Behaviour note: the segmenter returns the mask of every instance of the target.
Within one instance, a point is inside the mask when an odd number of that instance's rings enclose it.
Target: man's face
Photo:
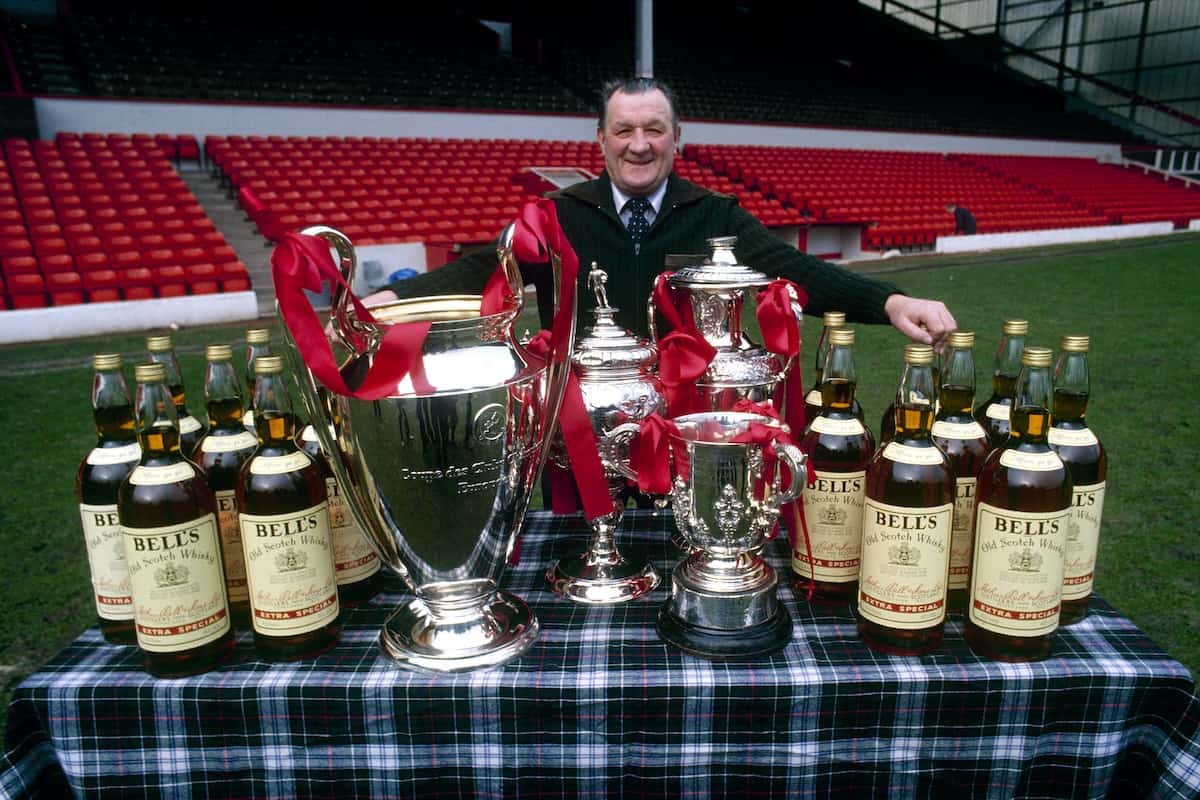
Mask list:
[[[598,141],[604,154],[606,169],[613,183],[627,195],[644,197],[654,192],[670,173],[680,132],[678,127],[673,126],[670,106],[663,92],[655,90],[639,94],[628,94],[618,90],[608,101],[604,128],[598,131]]]

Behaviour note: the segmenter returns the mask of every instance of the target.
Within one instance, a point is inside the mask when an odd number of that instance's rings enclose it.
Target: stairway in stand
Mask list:
[[[275,317],[275,295],[270,271],[269,258],[271,250],[266,239],[259,234],[255,226],[247,218],[235,199],[230,196],[217,178],[205,169],[180,170],[181,176],[215,225],[225,237],[249,272],[256,297],[259,317]]]

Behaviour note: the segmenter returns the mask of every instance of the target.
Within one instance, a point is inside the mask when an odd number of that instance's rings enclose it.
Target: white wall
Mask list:
[[[193,133],[201,142],[205,135],[266,135],[476,138],[508,138],[586,141],[595,137],[596,119],[588,116],[412,111],[329,107],[203,103],[56,98],[36,98],[35,105],[40,136],[48,140],[59,132]],[[994,137],[882,132],[773,125],[687,122],[682,123],[682,142],[943,152],[1077,156],[1120,155],[1119,145]]]

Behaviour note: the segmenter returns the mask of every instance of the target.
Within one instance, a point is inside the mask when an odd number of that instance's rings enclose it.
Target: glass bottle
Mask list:
[[[828,334],[831,329],[845,326],[845,313],[838,311],[826,311],[822,318],[823,325],[816,350],[814,366],[814,375],[812,387],[805,398],[805,419],[810,423],[820,414],[822,405],[821,394],[821,379],[825,363],[829,350]]]
[[[181,451],[186,458],[191,458],[198,443],[204,432],[200,421],[191,415],[186,406],[186,392],[182,375],[170,335],[148,336],[146,343],[151,362],[163,364],[167,376],[166,381],[172,396],[177,412]]]
[[[972,416],[976,383],[973,353],[975,334],[966,330],[949,333],[939,390],[939,408],[932,429],[932,440],[947,456],[955,476],[955,504],[950,555],[947,608],[950,613],[965,613],[968,598],[970,564],[973,551],[975,517],[974,504],[978,475],[991,448],[986,431]]]
[[[253,363],[259,356],[271,354],[270,339],[270,331],[266,328],[252,328],[245,331],[245,339],[247,346],[243,374],[245,385],[245,396],[252,397],[254,386]],[[255,434],[252,405],[247,404],[243,418],[243,424],[247,431]]]
[[[256,651],[265,659],[294,660],[316,655],[336,645],[340,633],[339,606],[325,480],[321,468],[295,443],[295,422],[284,379],[282,357],[264,355],[255,361],[256,378],[253,402],[259,446],[241,472],[237,493]]]
[[[156,677],[180,677],[207,671],[229,659],[234,647],[214,499],[200,470],[181,454],[174,396],[168,387],[166,369],[160,362],[135,367],[137,387],[135,406],[136,431],[142,453],[139,463],[120,486],[118,510],[134,598],[137,642],[142,651],[145,670]]]
[[[1106,485],[1107,455],[1102,443],[1084,421],[1090,392],[1087,352],[1090,345],[1089,336],[1064,336],[1060,343],[1061,354],[1055,367],[1052,424],[1048,437],[1051,446],[1065,463],[1073,483],[1072,514],[1068,531],[1062,607],[1060,625],[1068,625],[1086,618],[1092,589]]]
[[[118,644],[135,644],[134,610],[126,557],[120,528],[117,501],[120,484],[138,463],[141,455],[134,428],[134,411],[119,354],[95,354],[93,358],[94,375],[92,384],[91,401],[98,438],[95,447],[88,452],[78,468],[75,484],[97,612],[99,629],[107,642]]]
[[[930,345],[910,344],[905,347],[905,365],[894,403],[896,410],[895,437],[877,451],[868,466],[857,611],[859,636],[873,649],[899,655],[924,655],[936,649],[942,642],[946,610],[946,598],[954,503],[954,475],[946,455],[934,444],[931,435],[937,391],[933,373],[934,353]]]
[[[857,592],[862,532],[862,514],[865,497],[866,467],[874,452],[874,443],[870,433],[852,411],[857,379],[853,356],[854,330],[847,328],[834,328],[829,332],[830,349],[822,375],[822,412],[810,423],[800,445],[809,456],[809,468],[814,471],[815,483],[803,492],[803,506],[808,537],[797,536],[792,555],[792,567],[798,591],[807,593],[810,582],[814,599],[833,602],[855,600]]]
[[[1052,400],[1051,351],[1044,347],[1029,347],[1024,350],[1012,408],[1010,433],[1004,444],[989,454],[977,482],[976,531],[968,609],[964,622],[964,636],[975,653],[1003,661],[1034,661],[1050,656],[1059,619],[1063,580],[1064,558],[1072,500],[1072,481],[1064,463],[1047,442]]]
[[[896,407],[894,399],[888,406],[881,417],[879,438],[877,444],[881,445],[892,440],[895,435],[896,427]],[[938,354],[934,352],[932,367],[932,373],[935,386],[940,384],[940,370]],[[937,412],[936,401],[934,411]]]
[[[327,460],[312,424],[304,425],[297,443],[321,468],[324,474],[332,534],[335,566],[340,606],[354,607],[370,600],[381,588],[382,575],[380,559],[356,521]]]
[[[257,437],[244,429],[242,422],[244,404],[240,381],[233,363],[232,349],[227,345],[209,345],[205,351],[206,363],[204,393],[209,426],[192,459],[203,471],[215,499],[224,558],[229,604],[234,623],[246,627],[250,622],[248,589],[236,500],[236,491],[242,466],[253,454],[258,444]]]
[[[1028,331],[1028,322],[1024,320],[1005,320],[1002,326],[1002,335],[996,354],[993,371],[993,388],[991,396],[974,410],[974,417],[984,428],[988,435],[990,446],[994,448],[1002,445],[1010,431],[1010,414],[1017,377],[1021,369],[1021,356]]]

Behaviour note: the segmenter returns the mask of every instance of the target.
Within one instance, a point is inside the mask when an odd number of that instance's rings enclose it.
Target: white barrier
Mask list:
[[[1189,221],[1188,228],[1189,231],[1200,231],[1200,219],[1193,219]]]
[[[101,303],[89,303],[66,306],[0,311],[0,343],[30,342],[125,332],[134,332],[167,327],[173,324],[181,326],[206,325],[256,319],[258,315],[254,291],[219,294]]]
[[[1175,228],[1170,221],[1160,222],[1014,232],[961,236],[939,237],[936,242],[935,253],[959,253],[986,250],[1017,248],[1133,238],[1171,233]]]

